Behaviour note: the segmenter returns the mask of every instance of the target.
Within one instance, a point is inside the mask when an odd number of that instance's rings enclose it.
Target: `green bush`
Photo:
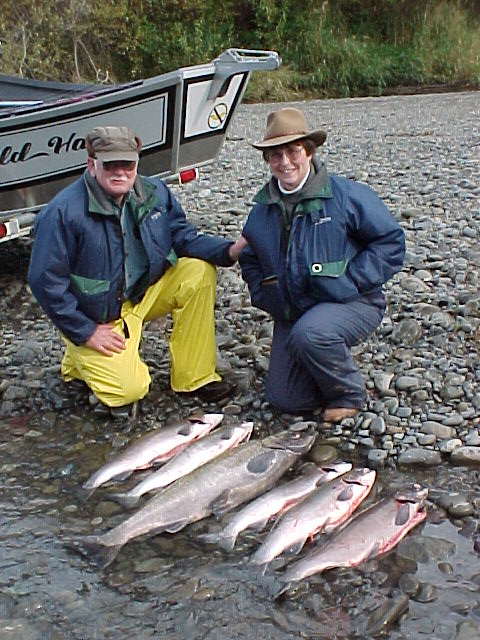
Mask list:
[[[162,73],[179,67],[208,62],[226,48],[274,49],[281,55],[284,64],[279,71],[253,74],[246,96],[250,100],[287,100],[310,96],[379,95],[395,87],[439,83],[480,87],[480,0],[305,0],[301,3],[296,0],[198,0],[194,3],[182,0],[8,0],[0,5],[0,39],[2,43],[1,72],[37,78],[82,82],[121,82]]]

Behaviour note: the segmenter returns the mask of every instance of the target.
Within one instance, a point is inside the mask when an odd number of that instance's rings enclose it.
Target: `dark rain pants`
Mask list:
[[[350,352],[351,347],[366,339],[380,324],[386,308],[382,293],[377,293],[349,303],[321,303],[310,309],[294,323],[275,320],[269,368],[265,390],[267,402],[283,412],[301,414],[302,410],[308,411],[319,408],[336,407],[360,408],[366,399],[365,385],[361,374],[354,362]]]

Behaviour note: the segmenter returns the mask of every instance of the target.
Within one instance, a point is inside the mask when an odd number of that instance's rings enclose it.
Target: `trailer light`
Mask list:
[[[189,182],[198,178],[198,169],[194,168],[183,171],[181,171],[179,175],[181,185]]]
[[[0,227],[0,239],[6,237],[7,233],[7,228],[5,224],[1,222]]]

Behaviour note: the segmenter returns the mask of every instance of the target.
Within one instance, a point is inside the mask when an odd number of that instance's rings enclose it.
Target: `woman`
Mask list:
[[[350,348],[371,335],[381,322],[385,309],[382,285],[401,269],[405,251],[404,233],[381,200],[368,186],[337,176],[328,176],[325,167],[314,158],[315,150],[324,143],[327,134],[321,130],[309,131],[303,112],[295,108],[284,108],[269,114],[264,139],[251,145],[263,152],[264,160],[269,163],[272,177],[258,194],[243,231],[248,244],[240,256],[242,274],[249,287],[252,304],[270,313],[274,319],[273,341],[266,385],[266,399],[275,407],[284,412],[298,414],[322,408],[324,422],[337,422],[358,412],[366,399],[365,385],[350,353]]]

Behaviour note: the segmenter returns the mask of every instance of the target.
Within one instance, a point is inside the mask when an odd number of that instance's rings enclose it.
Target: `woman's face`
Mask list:
[[[272,148],[268,153],[268,159],[270,168],[273,176],[277,178],[283,189],[288,190],[293,190],[300,184],[307,174],[312,156],[308,154],[304,146],[298,143],[291,143]]]

